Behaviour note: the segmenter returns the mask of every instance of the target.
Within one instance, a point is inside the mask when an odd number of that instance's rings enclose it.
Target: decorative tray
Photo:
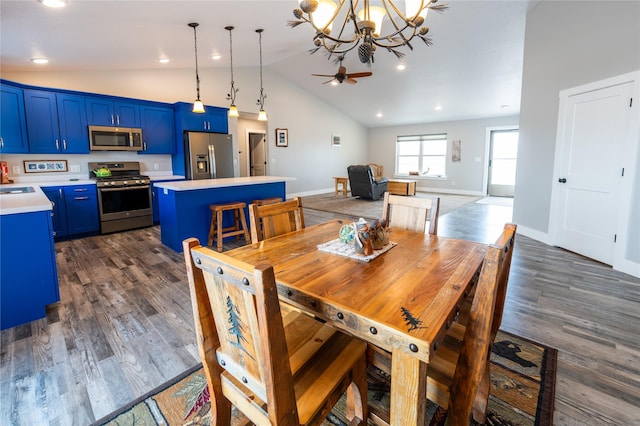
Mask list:
[[[383,247],[382,249],[374,250],[372,254],[368,255],[361,254],[356,252],[354,244],[348,244],[344,243],[338,238],[319,245],[316,247],[321,251],[322,251],[356,259],[362,261],[368,262],[389,250],[395,246],[396,242],[390,242]]]

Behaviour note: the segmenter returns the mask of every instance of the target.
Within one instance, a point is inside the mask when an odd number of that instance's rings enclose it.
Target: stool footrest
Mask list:
[[[235,236],[237,240],[240,235],[244,235],[246,242],[250,244],[250,237],[244,211],[246,207],[246,203],[242,202],[234,202],[236,203],[216,204],[208,205],[211,212],[211,220],[208,238],[208,246],[213,246],[215,241],[218,252],[223,250],[223,242],[224,238]],[[233,226],[223,227],[223,212],[232,210],[234,222]]]

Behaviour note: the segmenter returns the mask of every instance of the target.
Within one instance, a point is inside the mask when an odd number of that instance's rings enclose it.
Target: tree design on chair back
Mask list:
[[[226,300],[228,319],[228,323],[231,325],[228,329],[230,335],[236,336],[236,341],[229,341],[232,345],[240,349],[253,359],[254,359],[248,351],[244,348],[243,343],[248,341],[243,335],[244,329],[242,323],[239,316],[239,309],[234,304],[232,298],[228,295]]]

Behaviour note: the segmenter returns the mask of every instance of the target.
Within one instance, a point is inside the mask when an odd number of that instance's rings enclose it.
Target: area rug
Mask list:
[[[382,217],[383,199],[373,201],[350,196],[344,197],[341,195],[337,197],[333,192],[322,194],[302,197],[302,207],[311,209],[347,215],[357,218],[362,217],[368,219],[376,219]],[[416,197],[421,198],[440,197],[440,216],[441,216],[460,207],[465,204],[473,202],[482,198],[477,196],[420,192],[416,192]]]
[[[500,330],[496,339],[491,360],[491,392],[487,420],[488,425],[537,425],[544,426],[552,424],[557,350],[542,345]],[[211,421],[209,394],[203,369],[199,365],[98,421],[93,425],[209,425]],[[369,369],[369,403],[382,407],[389,402],[389,378],[379,370]],[[338,404],[327,418],[324,425],[345,426],[344,411],[344,401]],[[436,411],[435,404],[428,403],[429,415]]]

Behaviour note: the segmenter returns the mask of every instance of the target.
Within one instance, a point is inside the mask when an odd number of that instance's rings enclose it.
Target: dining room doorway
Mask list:
[[[249,157],[250,165],[249,176],[265,176],[267,163],[266,158],[266,134],[261,132],[248,132]]]
[[[506,197],[513,197],[515,189],[516,168],[518,147],[519,130],[516,126],[515,127],[499,128],[488,129],[489,158],[487,164],[488,168],[487,191],[487,196]]]

